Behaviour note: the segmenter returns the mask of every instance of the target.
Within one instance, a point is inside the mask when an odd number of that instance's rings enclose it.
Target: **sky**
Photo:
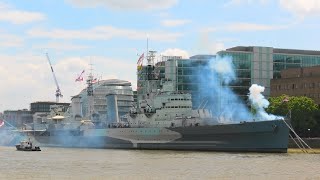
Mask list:
[[[74,82],[78,75],[85,69],[84,77],[88,75],[92,66],[94,76],[104,79],[120,79],[130,81],[136,90],[136,67],[139,56],[147,50],[147,38],[149,50],[155,50],[160,55],[180,55],[186,58],[198,54],[214,54],[221,50],[236,46],[263,46],[292,49],[320,50],[320,0],[156,0],[30,0],[26,1],[16,0],[0,0],[0,112],[7,110],[30,109],[30,102],[43,101],[55,101],[55,94],[56,86],[45,53],[48,53],[63,96],[59,102],[70,102],[71,96],[78,94],[85,86],[85,82]]]

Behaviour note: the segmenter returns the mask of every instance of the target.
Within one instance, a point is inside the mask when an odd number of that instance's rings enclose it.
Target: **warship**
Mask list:
[[[36,142],[41,146],[99,148],[140,149],[171,150],[181,150],[239,152],[279,152],[283,153],[287,152],[289,132],[289,128],[286,120],[280,119],[256,121],[248,119],[247,121],[228,123],[221,123],[218,118],[213,116],[211,110],[204,108],[193,108],[191,93],[177,92],[171,79],[159,79],[156,74],[157,69],[151,64],[146,65],[147,78],[145,81],[145,92],[137,102],[130,110],[126,116],[119,117],[117,111],[117,101],[116,94],[109,94],[107,98],[109,111],[113,111],[112,116],[108,116],[107,124],[95,123],[91,116],[84,118],[73,116],[71,112],[63,112],[61,106],[54,106],[44,125],[40,128],[34,128],[31,130],[25,130],[21,132],[27,134]],[[92,83],[89,77],[88,84],[88,95],[92,95]],[[88,102],[94,102],[89,99]]]

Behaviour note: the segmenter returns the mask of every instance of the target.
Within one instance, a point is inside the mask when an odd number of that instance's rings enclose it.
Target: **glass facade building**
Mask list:
[[[93,97],[94,101],[93,106],[94,112],[98,115],[100,120],[106,120],[107,118],[107,101],[106,96],[109,94],[115,94],[117,97],[118,113],[119,117],[120,117],[128,113],[130,108],[132,105],[134,100],[133,97],[133,93],[131,85],[131,83],[127,81],[115,79],[110,79],[108,80],[103,80],[93,84]],[[81,97],[81,101],[80,99],[82,117],[86,117],[88,114],[88,100],[87,89],[83,89],[79,95],[76,95]]]
[[[235,70],[237,80],[228,85],[242,100],[247,101],[250,86],[253,84],[257,84],[265,87],[264,95],[268,97],[270,96],[270,80],[280,78],[281,76],[280,71],[284,69],[300,67],[308,67],[318,65],[320,65],[320,51],[297,50],[289,49],[283,49],[268,47],[246,46],[237,46],[217,53],[217,56],[224,57],[231,57]],[[215,55],[196,55],[186,59],[176,58],[172,57],[156,63],[155,67],[149,66],[144,66],[137,74],[138,77],[137,98],[140,99],[148,92],[146,90],[148,86],[145,80],[151,76],[160,81],[163,80],[168,80],[173,81],[176,89],[178,91],[191,93],[194,105],[194,108],[198,106],[201,99],[206,98],[201,96],[199,92],[207,88],[206,84],[199,82],[199,74],[204,71],[209,62],[210,59],[215,57]],[[150,68],[155,68],[155,74],[150,74]],[[159,87],[152,87],[155,88],[161,88],[161,82]]]
[[[231,56],[233,60],[235,66],[239,84],[242,90],[240,94],[246,95],[251,84],[258,84],[263,86],[266,88],[264,93],[267,97],[270,96],[270,80],[280,78],[281,76],[280,72],[285,69],[301,67],[309,67],[313,66],[320,65],[320,51],[305,50],[285,49],[267,47],[247,46],[249,47],[241,46],[230,48],[223,51],[216,53],[221,56]],[[242,72],[246,73],[250,72],[250,76],[244,84],[243,81],[243,76]],[[235,89],[236,93],[239,90]],[[232,87],[233,89],[238,87]]]

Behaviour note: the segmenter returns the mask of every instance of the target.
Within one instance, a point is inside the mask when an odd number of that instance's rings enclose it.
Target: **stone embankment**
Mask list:
[[[312,148],[320,148],[320,138],[302,138],[304,142],[305,142]],[[298,148],[298,147],[292,139],[289,139],[288,149],[289,148]],[[296,138],[295,140],[297,142],[298,142]]]

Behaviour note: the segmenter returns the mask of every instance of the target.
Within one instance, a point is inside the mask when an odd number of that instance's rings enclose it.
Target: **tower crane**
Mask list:
[[[61,91],[56,77],[51,63],[48,53],[46,53],[46,56],[50,66],[53,76],[57,89],[55,94],[56,98],[56,102],[58,103],[59,101],[59,97],[61,97],[62,99],[63,95],[62,96]]]

